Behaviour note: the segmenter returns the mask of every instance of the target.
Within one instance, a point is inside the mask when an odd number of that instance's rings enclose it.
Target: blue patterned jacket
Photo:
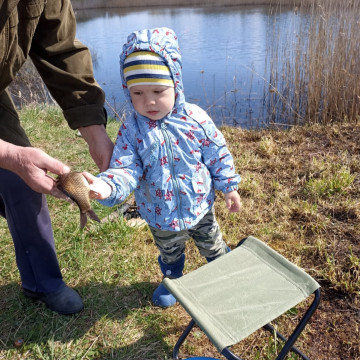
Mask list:
[[[213,205],[215,198],[215,189],[226,193],[237,189],[241,178],[235,171],[233,159],[226,145],[224,137],[207,114],[200,107],[185,102],[181,73],[181,58],[176,36],[172,30],[167,28],[159,28],[132,33],[128,38],[128,42],[124,45],[120,60],[121,76],[125,93],[131,104],[130,95],[122,71],[125,58],[135,50],[153,51],[162,56],[170,68],[175,84],[176,101],[172,113],[160,120],[154,121],[134,112],[128,117],[119,130],[109,169],[97,176],[110,184],[113,190],[110,197],[99,202],[107,206],[113,206],[124,201],[129,194],[134,191],[139,212],[150,226],[169,231],[178,231],[190,228],[197,224]]]

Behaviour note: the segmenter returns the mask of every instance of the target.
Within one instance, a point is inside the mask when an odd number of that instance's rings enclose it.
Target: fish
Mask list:
[[[56,180],[56,187],[72,200],[76,203],[79,208],[80,212],[80,228],[83,229],[87,223],[88,217],[95,221],[100,222],[100,220],[94,211],[91,207],[90,198],[90,188],[88,183],[86,179],[81,172],[70,172],[70,173],[59,175]]]

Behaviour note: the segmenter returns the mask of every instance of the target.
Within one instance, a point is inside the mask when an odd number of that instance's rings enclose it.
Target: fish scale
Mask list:
[[[57,188],[61,191],[77,204],[79,208],[80,212],[80,228],[84,228],[87,223],[87,218],[89,217],[93,220],[100,222],[100,220],[94,211],[91,207],[90,198],[90,189],[89,185],[87,181],[81,172],[71,172],[66,174],[57,176],[56,184]]]

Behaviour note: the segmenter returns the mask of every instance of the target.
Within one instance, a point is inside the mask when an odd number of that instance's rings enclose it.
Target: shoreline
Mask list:
[[[300,4],[301,0],[168,0],[166,3],[166,7],[180,6],[240,6],[263,5],[286,6],[296,6]],[[72,5],[75,10],[110,8],[121,8],[144,7],[150,7],[163,6],[165,5],[163,0],[133,0],[130,2],[125,2],[122,0],[72,0]]]

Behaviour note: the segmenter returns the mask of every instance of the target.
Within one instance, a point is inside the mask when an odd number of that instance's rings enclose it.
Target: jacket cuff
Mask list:
[[[117,194],[116,190],[111,182],[106,179],[106,177],[102,176],[101,173],[99,174],[97,174],[96,177],[99,178],[104,181],[110,186],[112,190],[110,195],[108,198],[100,200],[100,199],[95,200],[97,201],[104,206],[111,207],[113,207],[116,203],[117,197],[116,199]]]
[[[231,185],[233,186],[228,186],[224,188],[221,189],[221,191],[225,194],[233,191],[237,191],[238,189],[238,185]]]
[[[106,125],[107,121],[107,114],[105,109],[102,105],[96,104],[87,105],[81,106],[66,110],[63,113],[65,118],[68,123],[70,128],[74,130],[78,129],[80,127],[84,127],[92,125]]]

